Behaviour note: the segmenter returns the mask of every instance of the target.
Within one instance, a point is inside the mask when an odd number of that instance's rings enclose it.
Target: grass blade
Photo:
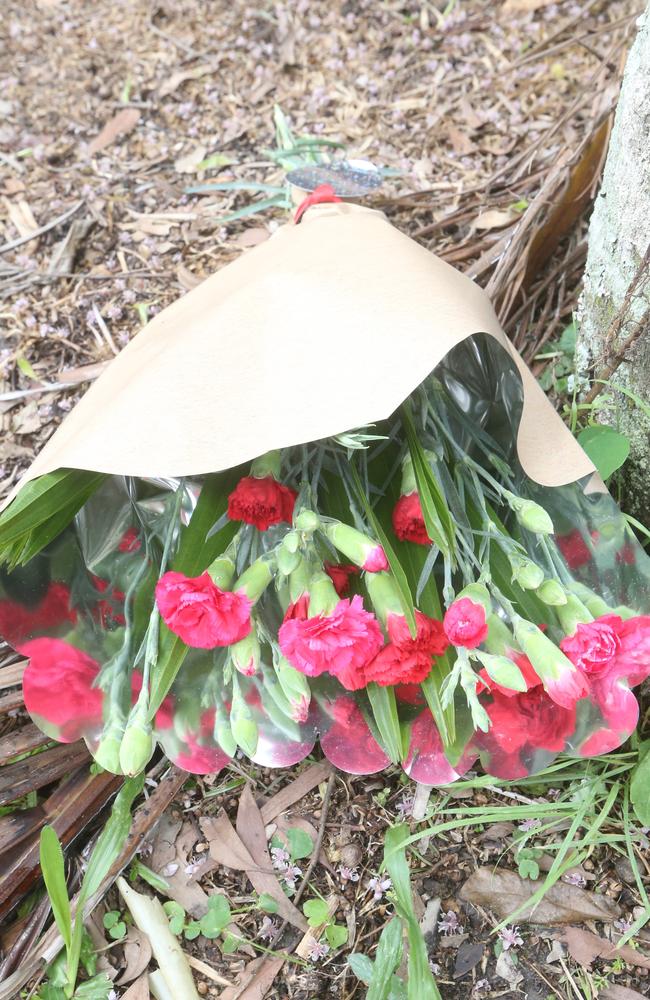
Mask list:
[[[72,927],[70,905],[66,884],[64,858],[60,842],[56,833],[51,826],[46,826],[41,830],[40,843],[40,862],[44,880],[52,908],[54,918],[67,950],[71,948],[72,938]]]

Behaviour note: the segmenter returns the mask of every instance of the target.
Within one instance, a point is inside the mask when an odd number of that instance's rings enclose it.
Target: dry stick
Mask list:
[[[642,283],[642,279],[647,280],[646,272],[650,263],[650,244],[633,279],[627,290],[624,300],[620,309],[606,332],[605,339],[606,345],[604,359],[611,358],[596,376],[593,384],[583,401],[586,405],[591,404],[604,389],[607,382],[618,368],[626,359],[627,353],[644,331],[650,319],[650,310],[646,310],[630,334],[620,346],[613,351],[611,344],[614,339],[620,332],[638,287]]]
[[[318,861],[323,842],[330,801],[336,778],[336,771],[332,771],[328,779],[327,787],[323,799],[321,818],[316,839],[309,864],[301,883],[292,901],[296,907],[302,897]],[[271,947],[279,942],[289,921],[285,919],[271,941]]]
[[[85,204],[82,199],[74,206],[58,217],[28,234],[0,246],[0,254],[10,251],[44,234],[65,222],[70,218]]]

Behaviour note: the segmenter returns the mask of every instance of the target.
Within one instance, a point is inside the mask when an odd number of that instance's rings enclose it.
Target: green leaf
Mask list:
[[[126,925],[124,921],[120,921],[110,928],[109,933],[110,937],[115,940],[119,940],[125,936],[126,932]]]
[[[217,893],[209,897],[208,904],[208,909],[206,913],[200,920],[202,934],[206,937],[211,939],[219,936],[232,919],[230,906],[226,897],[219,893]]]
[[[584,429],[578,436],[578,442],[593,462],[602,478],[606,480],[625,463],[629,455],[630,449],[630,443],[627,437],[607,425],[601,424],[593,424]]]
[[[630,783],[630,797],[636,816],[643,826],[650,826],[650,739],[641,744],[639,751],[639,761],[632,773]]]
[[[342,946],[347,942],[348,936],[347,928],[341,925],[335,924],[329,924],[325,930],[325,935],[330,947],[334,950]]]
[[[232,954],[237,950],[241,942],[239,938],[230,933],[226,933],[221,944],[221,950],[223,954]]]
[[[318,927],[325,923],[329,922],[330,918],[328,905],[324,900],[318,898],[306,901],[303,905],[303,911],[308,921],[309,926],[314,927]]]
[[[72,925],[69,898],[66,885],[65,870],[63,852],[57,834],[51,826],[45,826],[41,832],[40,841],[40,862],[45,884],[56,923],[67,949],[70,949],[72,941]]]
[[[358,979],[366,985],[370,985],[372,979],[374,964],[368,956],[360,953],[353,953],[348,956],[348,963],[354,974]]]
[[[530,858],[520,858],[518,861],[518,873],[523,878],[528,878],[535,881],[538,878],[540,870],[537,862]]]
[[[418,438],[412,418],[407,408],[403,406],[401,412],[403,425],[407,439],[425,522],[429,536],[445,556],[455,565],[456,529],[444,495]]]
[[[108,820],[96,843],[88,864],[81,887],[79,913],[84,902],[97,891],[123,847],[131,826],[131,809],[135,797],[140,794],[144,786],[144,774],[126,779],[115,800]]]
[[[403,740],[395,695],[393,688],[380,686],[373,682],[367,685],[366,690],[371,706],[374,719],[386,752],[393,763],[398,763],[404,758]]]
[[[103,924],[104,928],[108,930],[114,926],[118,923],[120,919],[120,915],[119,911],[109,911],[104,914],[103,920]]]
[[[143,862],[136,858],[132,863],[129,877],[132,882],[135,878],[139,877],[159,892],[166,895],[170,889],[170,885],[166,880],[146,866]]]
[[[278,904],[274,897],[267,893],[263,893],[259,896],[258,903],[259,907],[264,911],[270,913],[276,913],[278,910]]]
[[[391,988],[393,974],[401,962],[403,929],[401,920],[395,916],[385,927],[381,934],[377,948],[372,976],[366,1000],[388,1000]]]
[[[188,923],[185,927],[184,932],[186,939],[193,940],[197,938],[201,933],[201,923],[195,920]]]
[[[287,830],[287,838],[291,859],[295,861],[302,858],[311,856],[313,849],[313,843],[311,837],[303,830],[297,827],[292,827]]]
[[[404,844],[410,834],[407,824],[401,824],[386,830],[385,841],[384,864],[391,878],[396,899],[396,910],[407,926],[409,945],[408,980],[408,1000],[442,1000],[429,967],[426,945],[415,914],[410,881],[410,874]]]
[[[28,359],[21,356],[17,358],[16,363],[21,372],[28,377],[34,380],[38,380],[38,377]]]
[[[107,1000],[114,986],[105,973],[101,973],[77,987],[74,994],[74,1000]]]

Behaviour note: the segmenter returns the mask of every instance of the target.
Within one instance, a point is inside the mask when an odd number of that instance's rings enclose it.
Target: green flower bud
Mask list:
[[[223,705],[219,704],[216,707],[214,730],[214,737],[219,746],[229,757],[234,758],[237,748],[237,742],[233,735],[229,719],[224,709]]]
[[[129,717],[120,748],[119,756],[120,766],[123,773],[129,776],[135,776],[144,770],[153,753],[154,743],[151,724],[147,721],[147,710],[146,699],[141,702],[139,698]]]
[[[295,520],[295,526],[297,530],[308,532],[313,532],[319,528],[320,524],[320,519],[314,511],[307,509],[303,509],[299,514]]]
[[[579,599],[591,614],[596,618],[604,615],[614,613],[610,605],[588,587],[577,581],[572,581],[568,587]],[[636,613],[628,609],[631,617]],[[615,613],[620,614],[617,610]]]
[[[273,578],[272,568],[272,564],[268,558],[263,557],[258,559],[248,567],[237,581],[233,589],[236,593],[243,590],[247,597],[254,603],[260,598]]]
[[[301,560],[300,552],[292,552],[287,548],[280,546],[276,553],[278,570],[282,574],[286,576],[290,575],[298,566]]]
[[[117,712],[113,710],[107,727],[103,733],[98,746],[94,754],[95,759],[102,768],[114,774],[121,774],[120,761],[120,749],[125,727],[124,717],[121,712]]]
[[[514,649],[516,645],[513,634],[504,621],[496,613],[491,613],[487,615],[488,635],[483,644],[489,653],[499,655],[503,654],[508,650]]]
[[[491,613],[492,609],[492,601],[487,587],[481,583],[475,582],[466,586],[456,595],[455,600],[463,598],[467,598],[482,606],[487,614]]]
[[[246,755],[250,757],[254,756],[257,748],[259,732],[250,708],[241,695],[237,675],[234,675],[232,685],[232,699],[230,715],[230,723],[233,738]]]
[[[536,590],[544,582],[544,573],[541,567],[529,559],[518,555],[514,555],[510,557],[510,562],[514,580],[525,590]]]
[[[216,558],[207,569],[209,575],[217,587],[223,590],[229,589],[235,574],[235,564],[233,559],[228,555],[224,553]]]
[[[318,571],[312,576],[309,585],[309,617],[313,618],[320,614],[324,615],[328,615],[334,610],[340,599],[338,595],[331,579],[326,573]]]
[[[282,548],[287,550],[289,553],[294,554],[298,552],[300,545],[300,534],[296,531],[293,530],[286,533],[282,541]]]
[[[323,526],[326,535],[336,548],[347,558],[358,566],[372,573],[389,568],[386,557],[381,546],[370,537],[350,526],[339,522],[330,522]]]
[[[511,509],[515,512],[517,520],[524,528],[536,534],[554,534],[554,528],[553,523],[546,510],[534,501],[513,496],[510,502]]]
[[[408,495],[417,491],[417,483],[414,471],[411,455],[407,453],[402,464],[402,474],[400,490],[400,495]]]
[[[369,573],[365,579],[367,590],[376,615],[381,622],[385,625],[389,614],[404,614],[396,583],[390,572]]]
[[[280,480],[281,468],[281,454],[279,450],[275,450],[266,453],[254,460],[251,466],[251,476],[258,478],[265,478],[270,476],[276,480]]]
[[[528,688],[520,668],[508,657],[500,655],[493,655],[477,649],[475,655],[484,667],[489,677],[497,684],[508,689],[524,693]]]
[[[230,648],[230,653],[233,664],[236,670],[240,673],[246,676],[253,676],[257,671],[259,667],[261,655],[260,643],[258,639],[254,622],[252,624],[251,632],[241,640],[233,644]]]
[[[576,701],[586,693],[588,686],[582,674],[564,654],[538,627],[522,618],[516,617],[513,623],[515,636],[520,647],[527,656],[552,700],[567,708],[572,708]]]
[[[306,722],[311,698],[311,691],[307,678],[293,667],[283,656],[278,656],[274,661],[274,669],[281,689],[289,705],[289,715],[295,722]]]
[[[566,605],[568,598],[566,592],[558,582],[552,579],[546,579],[536,591],[536,596],[538,596],[542,602],[549,606],[562,606]]]
[[[558,616],[563,629],[567,635],[574,635],[578,624],[583,624],[593,621],[593,616],[579,598],[574,594],[567,594],[567,600],[566,604],[558,609]]]

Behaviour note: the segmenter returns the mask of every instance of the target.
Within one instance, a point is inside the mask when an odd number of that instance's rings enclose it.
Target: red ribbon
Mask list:
[[[294,216],[294,222],[298,225],[307,209],[316,204],[341,202],[343,200],[336,195],[333,187],[329,184],[322,184],[315,188],[299,205]]]

